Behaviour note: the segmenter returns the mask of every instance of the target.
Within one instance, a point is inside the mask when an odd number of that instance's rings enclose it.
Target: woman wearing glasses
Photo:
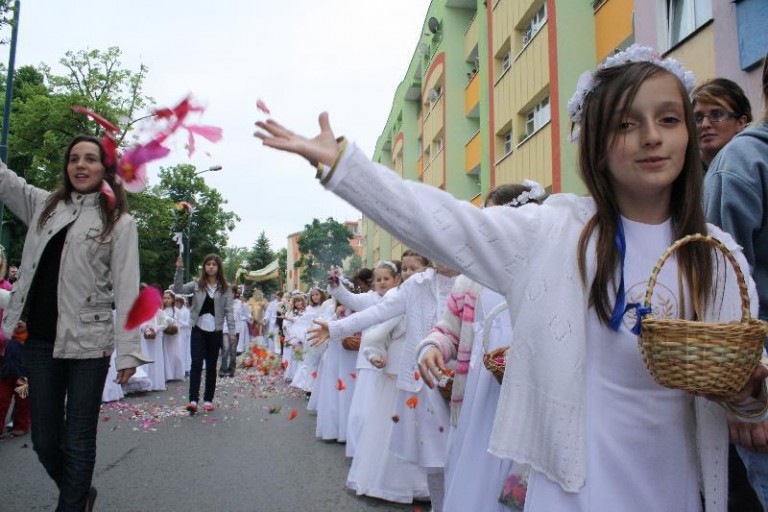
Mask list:
[[[692,94],[695,120],[698,133],[701,156],[704,168],[708,168],[721,148],[727,144],[735,135],[745,129],[753,120],[750,103],[744,92],[738,84],[726,78],[715,78],[704,82],[693,90]]]

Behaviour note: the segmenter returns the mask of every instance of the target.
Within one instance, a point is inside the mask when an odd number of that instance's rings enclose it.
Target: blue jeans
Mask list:
[[[29,402],[31,415],[33,447],[46,471],[59,488],[58,512],[70,511],[80,512],[84,509],[92,479],[95,464],[97,428],[102,394],[110,361],[109,357],[90,359],[61,359],[53,357],[54,343],[31,338],[25,343],[24,354],[29,382]]]
[[[768,508],[768,455],[763,453],[752,451],[740,446],[735,446],[746,468],[749,481],[758,498],[764,507]]]
[[[196,326],[192,328],[191,339],[191,369],[190,374],[189,397],[190,402],[195,402],[199,401],[199,396],[203,361],[205,359],[206,369],[204,401],[212,402],[215,392],[217,375],[216,370],[218,361],[219,351],[222,347],[223,337],[222,331],[216,331],[212,332],[204,331]]]

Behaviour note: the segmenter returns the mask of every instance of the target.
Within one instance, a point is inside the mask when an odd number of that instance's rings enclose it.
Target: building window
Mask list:
[[[546,123],[550,121],[550,111],[549,98],[547,97],[526,113],[526,121],[525,126],[526,130],[523,139],[531,135],[536,131],[543,127]]]
[[[435,140],[435,154],[439,153],[443,148],[443,140],[441,137]]]
[[[532,17],[522,35],[522,46],[525,46],[529,43],[542,27],[547,20],[546,2]]]
[[[512,59],[511,51],[508,51],[504,56],[502,60],[502,68],[501,72],[502,74],[505,72],[511,67],[511,63]]]
[[[668,47],[672,48],[712,18],[712,9],[711,0],[666,0],[668,32]]]
[[[505,133],[503,138],[504,142],[504,154],[505,156],[511,153],[513,150],[514,145],[513,140],[513,133],[511,129]]]
[[[736,31],[738,36],[739,44],[740,68],[746,71],[760,64],[768,46],[768,31],[764,29],[768,24],[768,3],[763,0],[741,0],[735,3],[737,23]]]

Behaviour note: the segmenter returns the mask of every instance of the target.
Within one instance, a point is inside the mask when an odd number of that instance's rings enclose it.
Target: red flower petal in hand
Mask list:
[[[416,396],[412,396],[406,400],[406,406],[411,409],[413,409],[417,407],[418,403],[418,399]]]
[[[127,330],[135,329],[143,323],[153,318],[162,304],[162,296],[159,290],[150,286],[145,286],[141,290],[128,315],[124,328]]]
[[[118,127],[107,120],[103,117],[89,109],[85,107],[77,105],[72,105],[71,108],[75,113],[84,114],[91,118],[93,120],[108,131],[119,133],[120,131]]]
[[[110,211],[115,209],[116,203],[116,198],[114,192],[112,188],[105,178],[103,179],[101,185],[100,192],[105,196],[107,203],[108,208]]]
[[[312,377],[316,379],[318,375],[318,372],[317,371],[313,371],[311,375],[312,375]]]

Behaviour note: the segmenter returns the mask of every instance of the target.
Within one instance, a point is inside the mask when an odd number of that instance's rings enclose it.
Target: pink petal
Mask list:
[[[162,295],[158,289],[150,286],[145,286],[140,292],[129,313],[124,327],[127,331],[134,329],[153,318],[162,304]]]
[[[105,154],[105,165],[108,167],[114,164],[117,160],[116,156],[117,152],[117,143],[111,135],[107,133],[103,136],[101,140],[102,144]]]
[[[113,190],[107,180],[103,178],[100,191],[106,197],[107,203],[109,210],[114,210],[116,203],[116,198]]]
[[[119,128],[98,114],[87,108],[82,106],[76,105],[72,105],[71,108],[75,113],[84,114],[89,117],[104,128],[109,131],[116,132],[120,132]]]
[[[203,137],[211,142],[215,143],[221,140],[223,135],[220,127],[211,126],[195,125],[188,125],[184,127],[191,132],[192,132]]]
[[[191,131],[192,130],[188,131],[188,142],[187,144],[188,156],[192,156],[194,152],[195,148],[195,141],[193,132]]]
[[[201,106],[192,105],[193,98],[189,95],[173,108],[163,108],[154,110],[157,117],[169,119],[173,117],[177,118],[179,121],[183,121],[190,112],[203,112],[205,109]]]
[[[256,106],[258,110],[268,115],[272,115],[270,111],[266,105],[261,99],[257,99]]]

